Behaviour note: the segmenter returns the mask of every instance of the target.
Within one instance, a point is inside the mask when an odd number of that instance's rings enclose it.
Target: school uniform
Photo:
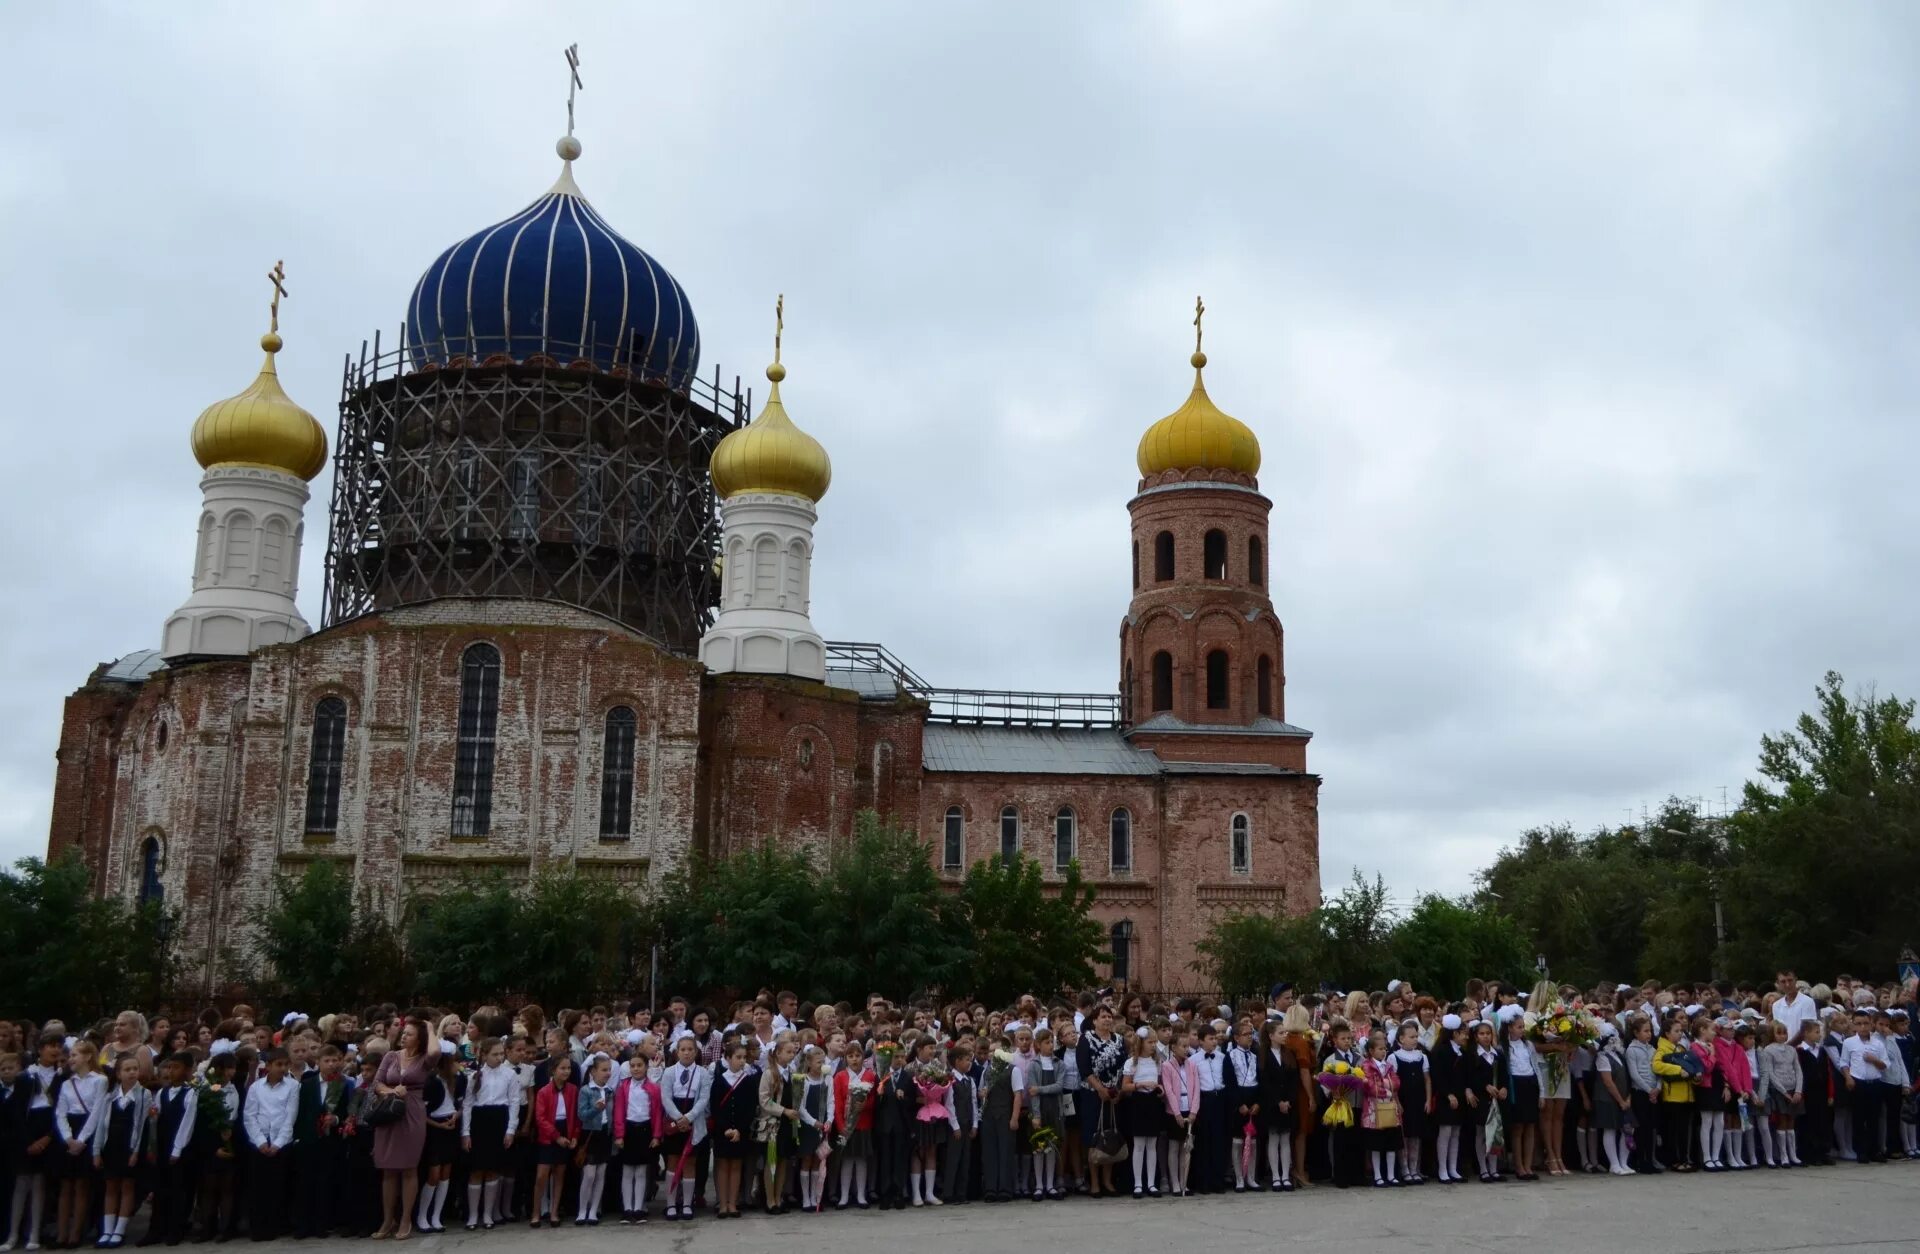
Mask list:
[[[637,1079],[629,1074],[616,1085],[610,1109],[612,1134],[619,1162],[624,1166],[648,1166],[655,1152],[652,1142],[662,1137],[664,1130],[664,1115],[658,1087],[651,1080]]]
[[[1395,1070],[1401,1110],[1403,1139],[1417,1148],[1427,1139],[1433,1124],[1426,1110],[1430,1088],[1430,1059],[1425,1051],[1417,1048],[1412,1050],[1396,1049],[1389,1054],[1388,1061]],[[1403,1165],[1403,1169],[1417,1176],[1421,1171],[1421,1164],[1417,1156],[1420,1151],[1416,1148],[1408,1154],[1414,1160]]]
[[[1497,1100],[1488,1090],[1501,1088],[1506,1081],[1502,1051],[1495,1048],[1484,1048],[1476,1045],[1467,1050],[1463,1057],[1464,1092],[1472,1094],[1477,1105],[1467,1107],[1464,1113],[1464,1125],[1483,1130],[1475,1135],[1483,1135],[1484,1127],[1498,1107]],[[1489,1159],[1490,1171],[1482,1174],[1482,1179],[1496,1178],[1499,1174],[1497,1164]]]
[[[30,1187],[30,1182],[19,1184],[26,1155],[27,1105],[32,1096],[32,1080],[23,1074],[10,1084],[0,1085],[0,1218],[11,1221],[11,1199],[15,1187]],[[13,1242],[19,1235],[10,1230],[0,1241]]]
[[[107,1180],[131,1180],[137,1172],[145,1142],[146,1125],[149,1114],[149,1094],[137,1084],[130,1090],[116,1089],[96,1108],[83,1137],[88,1143],[87,1153],[100,1160],[100,1170]]]
[[[200,1196],[198,1240],[210,1239],[221,1232],[232,1233],[238,1226],[237,1208],[231,1197],[226,1199],[227,1211],[224,1216],[218,1213],[224,1185],[233,1176],[241,1142],[240,1089],[231,1079],[217,1086],[202,1080],[195,1088],[195,1113],[191,1149]]]
[[[946,1101],[947,1117],[950,1134],[942,1155],[940,1187],[940,1197],[946,1204],[963,1204],[969,1200],[971,1144],[980,1122],[977,1083],[969,1071],[957,1071],[953,1075]]]
[[[164,1086],[154,1097],[158,1117],[153,1119],[153,1150],[156,1161],[153,1176],[153,1204],[149,1236],[174,1246],[187,1236],[195,1190],[195,1158],[193,1150],[197,1119],[198,1093],[192,1085]]]
[[[1257,1187],[1257,1176],[1264,1156],[1258,1148],[1264,1110],[1261,1086],[1261,1054],[1256,1050],[1234,1044],[1226,1050],[1224,1123],[1226,1127],[1228,1165],[1236,1180],[1235,1192]],[[1251,1151],[1253,1170],[1242,1174],[1239,1169],[1241,1158],[1235,1158],[1233,1142],[1253,1139],[1256,1147]]]
[[[918,1090],[909,1072],[904,1068],[889,1070],[877,1083],[873,1094],[876,1198],[882,1209],[902,1209],[907,1203],[906,1176],[918,1105]],[[1011,1133],[1002,1121],[1002,1131],[1007,1133],[1006,1192],[1010,1197],[1012,1190]],[[1008,1118],[1011,1114],[1011,1100],[1008,1096]]]
[[[1327,1149],[1332,1178],[1337,1188],[1346,1188],[1365,1179],[1362,1137],[1357,1110],[1354,1123],[1347,1126],[1327,1126]],[[1363,1060],[1358,1050],[1331,1050],[1322,1058],[1320,1066],[1323,1071],[1335,1061],[1344,1062],[1356,1071],[1362,1070]],[[1334,1100],[1353,1100],[1338,1098],[1322,1088],[1320,1101],[1322,1116]]]
[[[820,1148],[824,1143],[830,1145],[831,1127],[834,1113],[832,1080],[823,1074],[819,1077],[808,1077],[804,1079],[799,1103],[800,1123],[798,1146],[804,1169],[811,1170],[817,1161]]]
[[[569,1083],[559,1088],[550,1083],[536,1091],[534,1102],[534,1118],[536,1131],[537,1165],[561,1167],[570,1161],[573,1151],[571,1146],[561,1144],[561,1140],[575,1140],[578,1136],[578,1099],[576,1086]]]
[[[278,1085],[262,1080],[249,1086],[242,1101],[243,1126],[253,1149],[248,1165],[249,1234],[257,1242],[282,1236],[287,1212],[288,1174],[300,1086],[297,1081],[284,1077]]]
[[[754,1115],[757,1092],[757,1073],[750,1068],[743,1068],[736,1074],[722,1068],[713,1079],[709,1099],[714,1157],[724,1160],[743,1160],[752,1148]],[[726,1137],[728,1131],[738,1132],[737,1140]]]
[[[1832,1143],[1831,1102],[1833,1073],[1827,1054],[1817,1046],[1801,1043],[1795,1047],[1801,1072],[1801,1088],[1803,1111],[1795,1126],[1802,1161],[1809,1165],[1826,1165],[1831,1162]]]
[[[1226,1048],[1217,1048],[1211,1052],[1197,1051],[1193,1056],[1199,1066],[1199,1107],[1193,1130],[1191,1187],[1197,1193],[1217,1193],[1226,1191],[1227,1172],[1229,1099],[1233,1086]]]
[[[1465,1050],[1451,1041],[1443,1039],[1427,1054],[1429,1075],[1434,1104],[1433,1123],[1437,1126],[1457,1126],[1463,1123],[1467,1108],[1464,1098],[1466,1079]]]
[[[54,1087],[60,1074],[57,1068],[31,1064],[23,1071],[14,1086],[16,1103],[24,1103],[21,1115],[22,1125],[15,1177],[53,1174],[57,1164],[53,1156],[64,1152],[56,1132],[52,1100]],[[39,1154],[28,1154],[28,1147],[43,1138],[52,1138]]]
[[[1858,1161],[1882,1163],[1888,1161],[1881,1125],[1886,1103],[1883,1093],[1888,1066],[1887,1047],[1878,1035],[1864,1039],[1850,1035],[1841,1044],[1842,1064],[1847,1075],[1853,1082],[1850,1092],[1852,1106],[1856,1154]],[[1898,1129],[1896,1124],[1886,1130],[1893,1133],[1897,1144]]]
[[[92,1179],[94,1174],[89,1144],[93,1119],[107,1101],[108,1079],[96,1070],[82,1077],[64,1073],[55,1083],[52,1096],[55,1142],[48,1150],[57,1165],[54,1174],[63,1179]],[[80,1150],[74,1150],[68,1142],[83,1142]]]
[[[698,1190],[700,1178],[699,1163],[704,1154],[708,1131],[712,1073],[697,1063],[689,1067],[677,1063],[665,1069],[659,1088],[664,1116],[669,1130],[662,1143],[662,1169],[667,1173],[666,1183],[680,1185],[682,1198],[668,1197],[669,1218],[679,1211],[681,1219],[687,1217]],[[692,1126],[686,1131],[671,1131],[673,1123],[682,1118],[689,1120]]]
[[[344,1130],[355,1083],[341,1075],[326,1081],[316,1067],[303,1072],[295,1123],[292,1169],[295,1174],[293,1229],[295,1237],[322,1237],[333,1231],[340,1209],[340,1197],[344,1184],[347,1143]],[[429,1146],[436,1130],[429,1129]]]
[[[504,1144],[506,1137],[514,1134],[519,1126],[519,1083],[517,1075],[509,1064],[502,1063],[496,1066],[479,1068],[469,1080],[461,1114],[461,1136],[472,1140],[467,1164],[471,1172],[497,1173],[507,1170],[508,1154]]]
[[[1541,1078],[1544,1062],[1536,1047],[1528,1040],[1506,1040],[1501,1050],[1502,1071],[1508,1096],[1502,1106],[1502,1117],[1508,1127],[1530,1126],[1538,1123],[1542,1088]]]

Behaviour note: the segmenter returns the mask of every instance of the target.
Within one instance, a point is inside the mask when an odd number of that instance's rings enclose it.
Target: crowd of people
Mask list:
[[[137,1245],[343,1235],[402,1240],[457,1224],[473,1229],[738,1218],[747,1207],[774,1213],[1209,1194],[1537,1180],[1543,1175],[1745,1171],[1915,1158],[1913,987],[1807,984],[1782,971],[1773,990],[1733,985],[1568,987],[1471,981],[1457,998],[1439,999],[1396,979],[1380,992],[1304,993],[1283,982],[1242,1007],[1098,991],[1055,1002],[1027,996],[1003,1010],[963,1003],[805,1005],[790,992],[765,992],[719,1011],[684,1000],[560,1011],[483,1006],[466,1016],[380,1005],[355,1013],[262,1015],[244,1004],[179,1021],[130,1011],[98,1024],[0,1022],[0,1250],[122,1246],[143,1213]]]

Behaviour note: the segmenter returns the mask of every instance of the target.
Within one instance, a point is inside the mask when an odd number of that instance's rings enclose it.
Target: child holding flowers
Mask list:
[[[1361,1090],[1365,1085],[1361,1058],[1353,1046],[1353,1029],[1343,1020],[1333,1020],[1326,1054],[1316,1079],[1326,1098],[1321,1118],[1327,1129],[1328,1150],[1335,1186],[1342,1189],[1351,1187],[1360,1176],[1362,1160],[1357,1113]]]
[[[1034,1035],[1035,1055],[1026,1068],[1026,1090],[1030,1103],[1028,1107],[1029,1145],[1033,1162],[1033,1200],[1060,1199],[1066,1195],[1057,1182],[1063,1126],[1062,1100],[1064,1075],[1060,1061],[1055,1058],[1055,1038],[1051,1029],[1041,1028]]]
[[[1376,1031],[1370,1037],[1361,1073],[1363,1077],[1361,1123],[1370,1157],[1374,1188],[1397,1187],[1402,1183],[1396,1172],[1396,1159],[1403,1140],[1399,1072],[1388,1052],[1385,1033]]]
[[[1474,1128],[1475,1150],[1480,1179],[1484,1184],[1502,1180],[1496,1150],[1490,1143],[1489,1124],[1508,1094],[1502,1056],[1496,1045],[1496,1027],[1491,1021],[1481,1021],[1474,1026],[1475,1047],[1466,1060],[1464,1100],[1469,1110],[1468,1121]]]
[[[935,1193],[941,1152],[951,1133],[949,1099],[952,1081],[946,1065],[935,1057],[935,1041],[928,1034],[915,1041],[914,1083],[918,1091],[919,1103],[916,1113],[909,1179],[913,1205],[941,1205],[942,1201]]]

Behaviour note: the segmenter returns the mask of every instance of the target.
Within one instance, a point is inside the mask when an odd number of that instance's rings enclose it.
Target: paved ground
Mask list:
[[[957,1249],[1092,1251],[1102,1254],[1168,1254],[1182,1250],[1271,1249],[1279,1241],[1294,1249],[1352,1254],[1429,1250],[1550,1251],[1622,1250],[1640,1254],[1754,1254],[1759,1251],[1920,1250],[1920,1163],[1840,1167],[1783,1173],[1763,1170],[1716,1177],[1575,1177],[1535,1184],[1428,1186],[1394,1191],[1314,1189],[1291,1195],[1241,1195],[1158,1201],[1069,1201],[884,1212],[850,1212],[668,1224],[655,1218],[641,1231],[617,1224],[530,1234],[524,1227],[412,1239],[399,1250],[475,1253],[540,1247],[577,1254],[628,1254],[637,1247],[715,1254],[760,1254],[785,1249],[855,1254],[930,1254]],[[366,1253],[368,1243],[326,1242],[297,1247]]]

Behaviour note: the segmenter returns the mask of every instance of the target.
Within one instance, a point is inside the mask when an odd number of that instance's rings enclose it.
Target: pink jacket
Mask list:
[[[1745,1052],[1730,1035],[1717,1035],[1714,1044],[1715,1057],[1722,1074],[1734,1094],[1751,1094],[1754,1090],[1754,1077]]]
[[[616,1142],[624,1141],[628,1135],[627,1111],[630,1087],[635,1081],[630,1075],[621,1079],[615,1089],[613,1101],[611,1126],[613,1137]],[[651,1138],[661,1138],[664,1134],[665,1123],[661,1096],[657,1084],[649,1080],[640,1081],[649,1099]]]
[[[1185,1064],[1176,1064],[1170,1059],[1160,1065],[1160,1077],[1163,1097],[1168,1112],[1177,1118],[1180,1114],[1179,1103],[1183,1094],[1187,1097],[1189,1115],[1197,1115],[1200,1103],[1199,1088],[1200,1081],[1198,1060],[1190,1054]]]

